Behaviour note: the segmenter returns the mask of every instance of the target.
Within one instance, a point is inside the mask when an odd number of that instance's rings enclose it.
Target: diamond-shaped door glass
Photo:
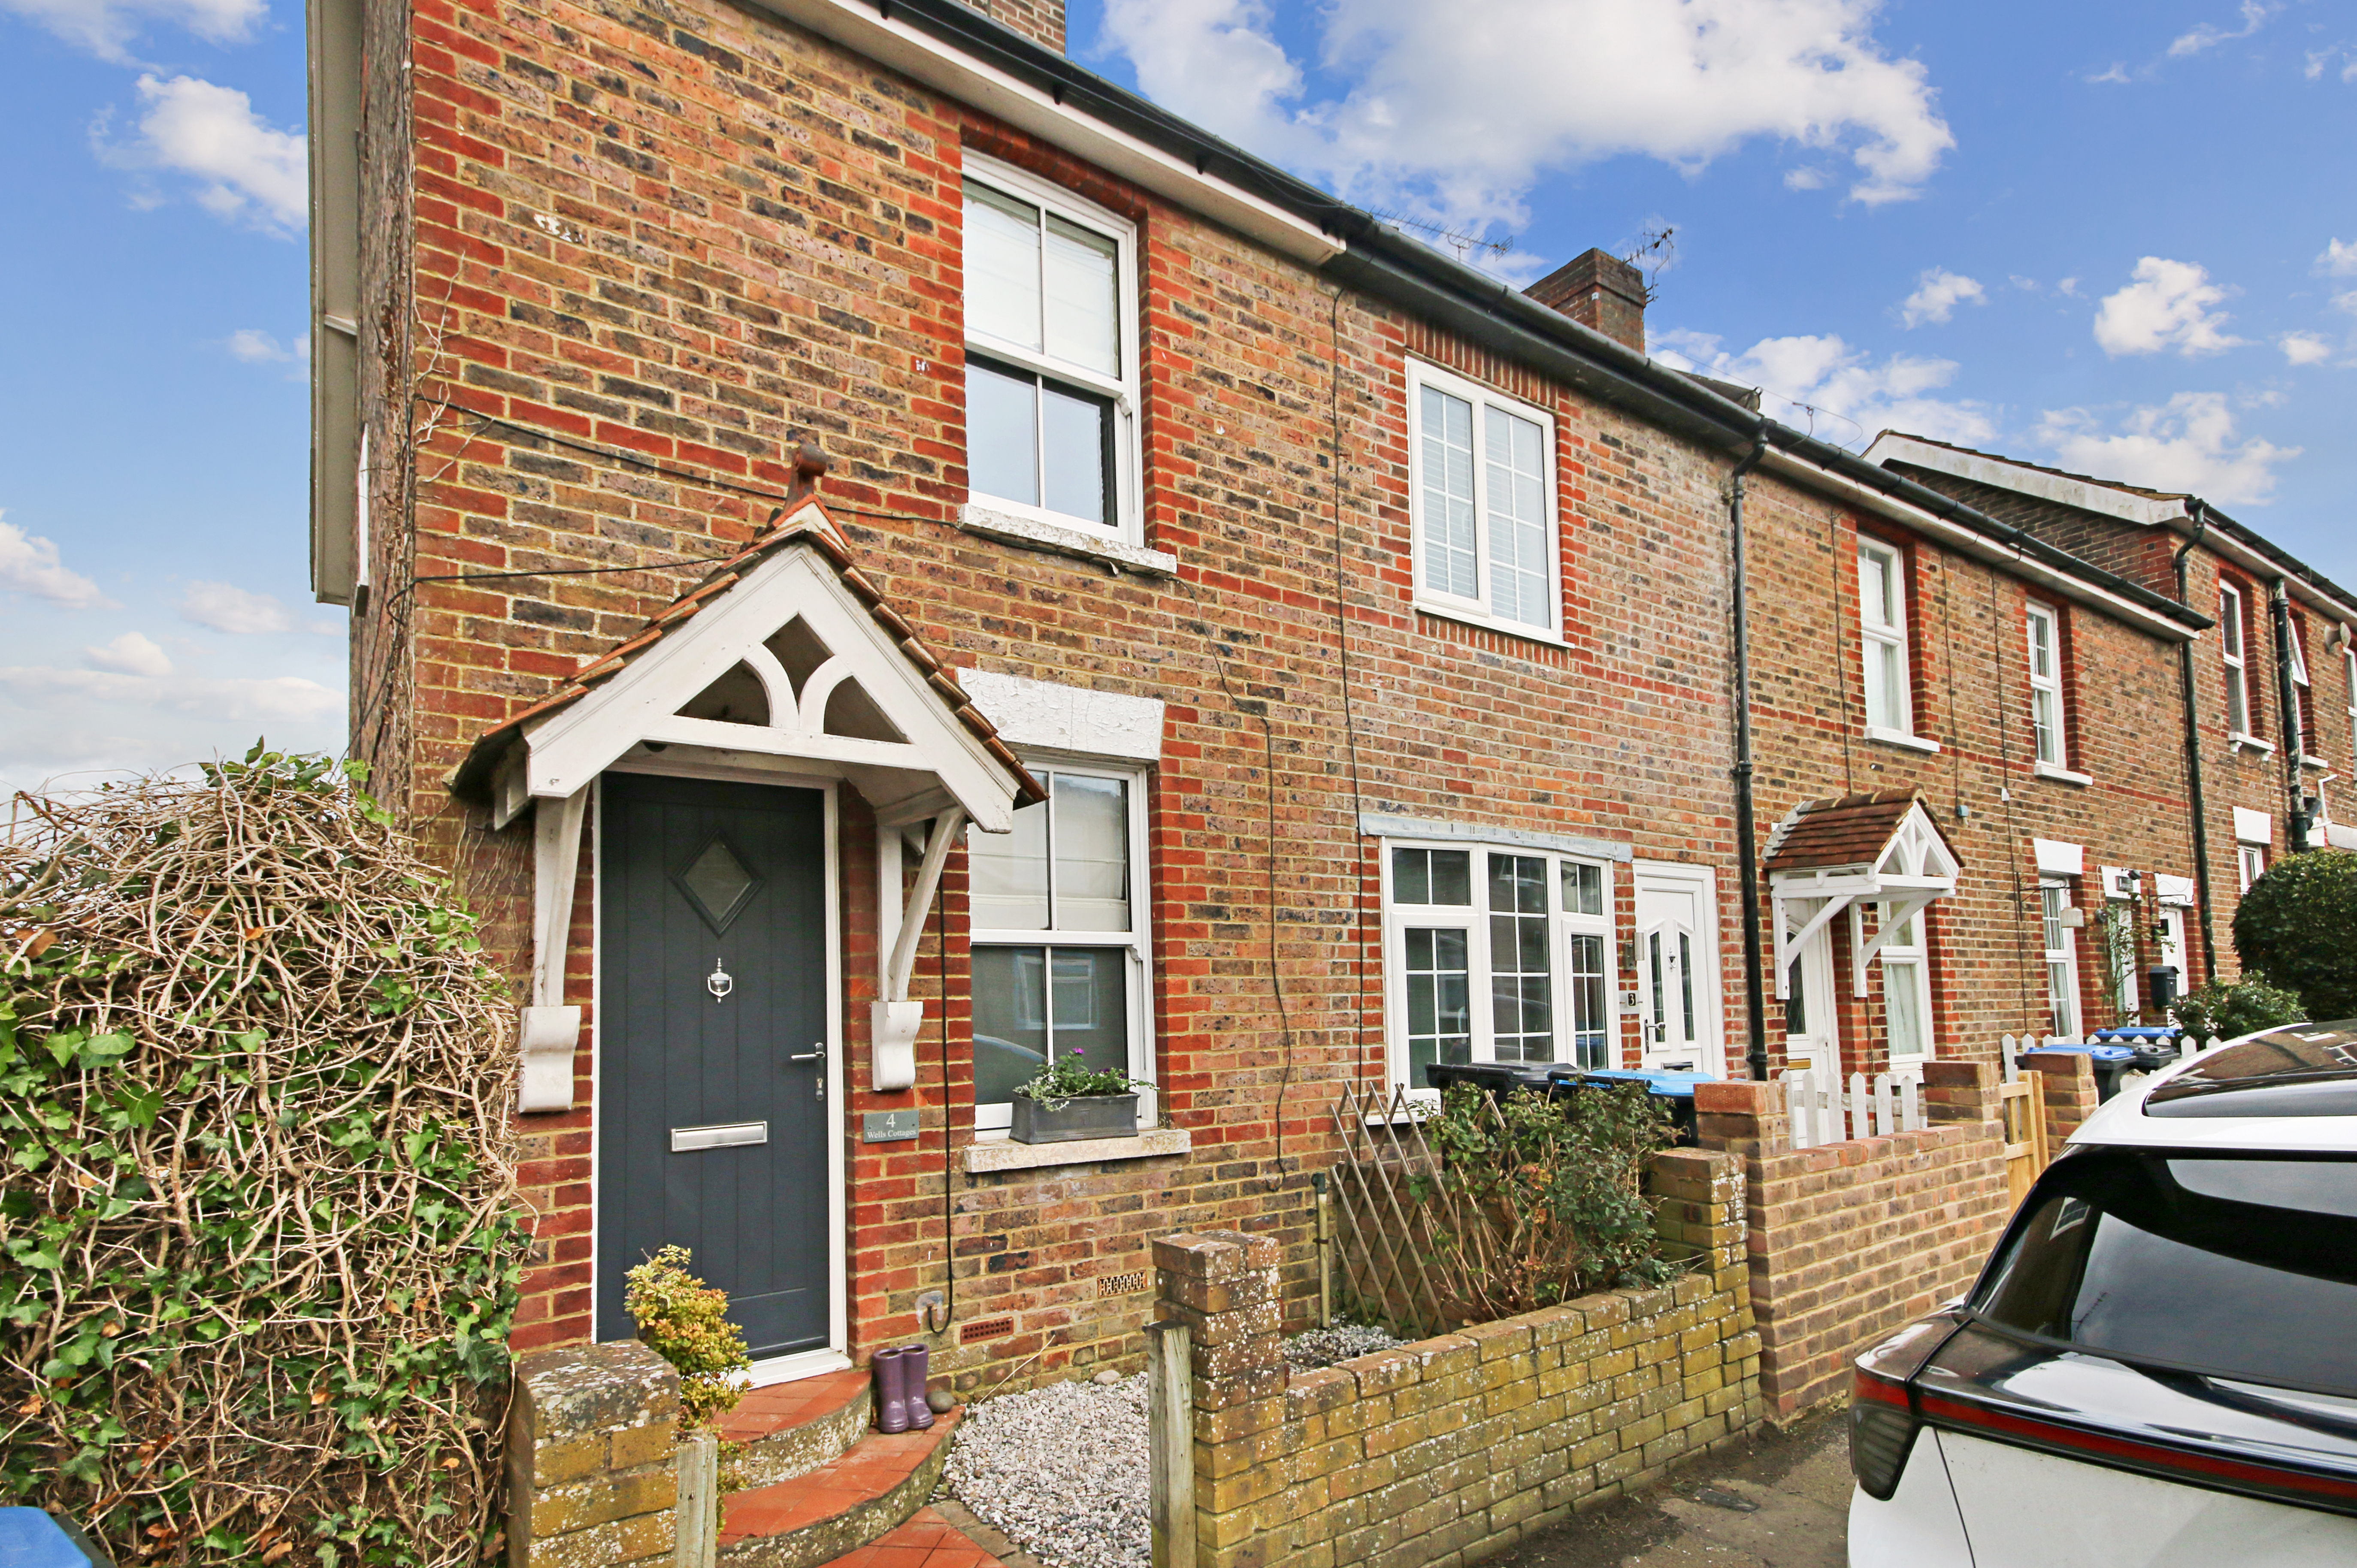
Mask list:
[[[693,907],[716,934],[723,934],[761,886],[761,880],[723,838],[716,835],[674,881]]]

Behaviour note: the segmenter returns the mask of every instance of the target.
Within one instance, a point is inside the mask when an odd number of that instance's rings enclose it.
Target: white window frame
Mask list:
[[[2252,886],[2267,869],[2268,845],[2244,841],[2236,843],[2236,855],[2240,892],[2247,893]]]
[[[966,327],[963,341],[971,351],[1109,397],[1114,404],[1114,516],[1111,526],[1040,506],[971,490],[970,501],[978,508],[1133,544],[1142,543],[1141,347],[1137,317],[1136,226],[1114,212],[1024,170],[970,151],[963,156],[963,178],[1033,205],[1114,242],[1116,247],[1117,338],[1122,373],[1114,378]]]
[[[1885,940],[1876,954],[1883,975],[1885,1014],[1884,1026],[1888,1071],[1916,1068],[1936,1057],[1936,1028],[1932,1014],[1928,922],[1931,909],[1926,906],[1912,914],[1914,943],[1901,943],[1894,940]],[[1921,1030],[1921,1051],[1899,1052],[1889,1033],[1890,999],[1895,986],[1904,984],[1912,990]],[[1878,906],[1878,924],[1888,921],[1891,905],[1884,903]]]
[[[2357,647],[2344,647],[2342,656],[2346,698],[2345,712],[2352,769],[2357,769]]]
[[[1415,603],[1420,610],[1538,641],[1562,645],[1562,532],[1559,510],[1555,419],[1545,410],[1419,360],[1407,360],[1407,410],[1410,501]],[[1425,497],[1421,392],[1427,387],[1472,403],[1479,416],[1491,408],[1538,424],[1542,436],[1547,547],[1546,626],[1498,616],[1492,607],[1489,479],[1485,460],[1484,418],[1477,417],[1473,438],[1475,554],[1479,593],[1470,598],[1444,592],[1428,582],[1426,564],[1427,516]]]
[[[2220,585],[2220,647],[2224,675],[2226,703],[2225,721],[2230,741],[2249,742],[2255,739],[2251,728],[2246,650],[2247,625],[2243,594],[2237,586],[2222,581]]]
[[[2324,768],[2324,758],[2307,751],[2307,724],[2313,695],[2298,619],[2287,614],[2284,619],[2287,636],[2287,646],[2291,676],[2292,707],[2287,717],[2286,743],[2304,766]]]
[[[2040,878],[2042,964],[2047,982],[2050,1032],[2067,1039],[2080,1036],[2082,1015],[2077,928],[2069,924],[2061,917],[2073,907],[2072,884],[2064,879]],[[2050,940],[2055,931],[2061,932],[2059,947]],[[2057,970],[2062,984],[2057,987]]]
[[[1412,1098],[1435,1098],[1423,1083],[1410,1081],[1406,945],[1408,929],[1466,930],[1471,1061],[1495,1062],[1495,1029],[1488,982],[1491,975],[1488,856],[1501,854],[1545,860],[1553,1062],[1569,1065],[1579,1061],[1571,982],[1574,939],[1593,936],[1602,944],[1603,1016],[1595,1021],[1604,1036],[1604,1067],[1618,1067],[1622,1061],[1619,962],[1616,940],[1618,889],[1611,860],[1521,844],[1455,839],[1388,838],[1379,839],[1387,1082],[1407,1090]],[[1401,850],[1452,851],[1469,854],[1469,903],[1463,906],[1402,904],[1396,897],[1394,852]],[[1593,868],[1600,874],[1602,914],[1587,915],[1566,910],[1562,895],[1563,868],[1566,864]]]
[[[1911,629],[1910,597],[1906,575],[1907,553],[1899,546],[1863,533],[1858,537],[1857,571],[1857,622],[1861,641],[1861,703],[1865,710],[1864,734],[1867,738],[1930,752],[1940,751],[1939,744],[1914,734],[1912,707]],[[1867,693],[1869,688],[1867,672],[1877,647],[1894,648],[1897,653],[1896,726],[1877,724]],[[1894,618],[1889,623],[1878,623],[1867,616],[1865,573],[1869,557],[1882,566]]]
[[[2087,776],[2070,769],[2069,741],[2062,676],[2061,620],[2056,608],[2032,600],[2026,605],[2025,626],[2034,747],[2040,748],[2033,760],[2037,775],[2075,782],[2089,782]],[[2039,672],[2040,630],[2043,628],[2047,671],[2042,675]],[[2049,723],[2042,725],[2037,721],[2040,697],[2049,704]]]
[[[1120,780],[1127,784],[1127,832],[1130,929],[1125,933],[1107,930],[1006,929],[974,926],[969,932],[969,1019],[972,1015],[972,949],[994,947],[1119,949],[1124,951],[1128,1028],[1126,1072],[1141,1087],[1137,1123],[1144,1128],[1158,1124],[1155,1075],[1155,1045],[1149,981],[1152,973],[1150,906],[1152,882],[1146,806],[1151,776],[1149,769],[1025,755],[1025,759],[1043,786],[1052,790],[1051,776],[1060,774]],[[971,1086],[976,1096],[974,1124],[977,1133],[1004,1134],[1011,1124],[1011,1101],[981,1102],[978,1078]],[[1055,873],[1051,841],[1049,872],[1051,890]]]

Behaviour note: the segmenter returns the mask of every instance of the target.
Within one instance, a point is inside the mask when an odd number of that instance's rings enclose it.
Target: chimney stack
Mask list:
[[[1528,296],[1641,353],[1645,352],[1644,316],[1647,295],[1641,274],[1633,265],[1599,249],[1591,249],[1527,288]]]

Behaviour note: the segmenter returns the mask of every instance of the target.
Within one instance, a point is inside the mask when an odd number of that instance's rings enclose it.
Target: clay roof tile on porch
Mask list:
[[[1912,789],[1889,789],[1809,801],[1799,807],[1772,832],[1763,864],[1770,872],[1877,865],[1910,813],[1921,801],[1920,793]],[[1941,841],[1953,858],[1953,848],[1940,833]]]

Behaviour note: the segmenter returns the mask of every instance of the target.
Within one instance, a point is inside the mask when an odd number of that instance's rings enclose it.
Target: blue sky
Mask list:
[[[1082,0],[1071,16],[1075,57],[1359,202],[1512,244],[1471,258],[1523,282],[1595,243],[1623,250],[1666,224],[1675,240],[1650,317],[1656,351],[1770,391],[1785,417],[1856,446],[1887,424],[2210,498],[2346,585],[2357,585],[2356,459],[2343,435],[2357,404],[2357,12],[2311,0],[2206,0],[2115,5],[1868,4],[1864,0],[1330,1],[1321,7],[1219,0]],[[333,749],[342,731],[343,612],[308,601],[305,263],[301,230],[302,16],[289,0],[0,0],[0,118],[12,155],[0,168],[12,242],[0,251],[0,609],[12,634],[0,659],[0,784],[18,789],[71,770],[174,765],[270,739]]]

